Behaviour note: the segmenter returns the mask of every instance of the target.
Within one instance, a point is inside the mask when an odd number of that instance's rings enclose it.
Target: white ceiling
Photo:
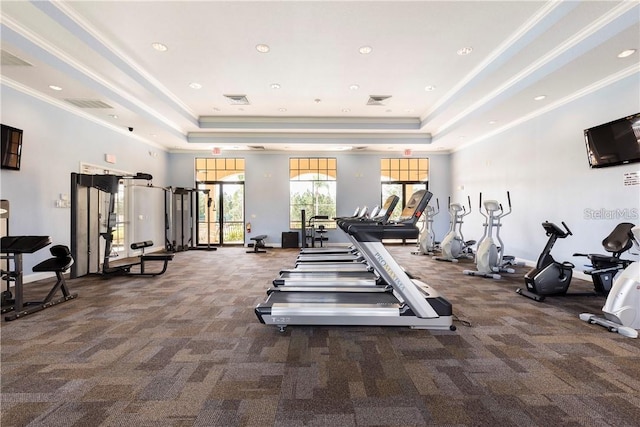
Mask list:
[[[636,1],[319,1],[87,1],[2,1],[2,83],[112,127],[139,139],[171,151],[223,149],[313,150],[356,148],[379,151],[450,151],[481,140],[615,81],[640,72],[639,51],[625,58],[616,57],[623,49],[640,49],[640,3]],[[109,107],[77,108],[68,99],[100,101]],[[250,105],[234,105],[223,95],[246,95]],[[367,105],[370,96],[391,96],[380,105]],[[9,66],[7,53],[31,64]],[[168,46],[164,53],[152,48],[154,41]],[[271,47],[268,53],[257,52],[259,43]],[[471,54],[460,56],[458,49],[472,47]],[[363,45],[373,48],[369,55],[358,52]],[[201,85],[200,90],[189,87],[192,82]],[[535,101],[537,95],[546,95],[546,99]],[[63,88],[55,92],[48,85]]]

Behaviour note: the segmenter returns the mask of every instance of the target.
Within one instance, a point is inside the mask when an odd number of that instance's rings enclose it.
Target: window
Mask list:
[[[429,158],[383,158],[381,161],[381,178],[382,182],[408,182],[415,183],[428,181],[429,163]]]
[[[399,203],[400,209],[396,208],[391,218],[395,220],[399,218],[400,214],[406,203],[406,202],[415,191],[428,188],[429,158],[382,158],[381,165],[382,201],[391,195],[397,195],[400,199]]]
[[[243,158],[195,158],[196,178],[196,182],[238,181],[244,181],[245,161]]]
[[[331,219],[325,224],[326,228],[335,228],[335,223],[331,218],[336,217],[336,188],[337,162],[336,158],[291,158],[289,163],[290,175],[290,229],[302,229],[301,218],[301,212],[304,208],[307,219],[319,215],[324,215]]]

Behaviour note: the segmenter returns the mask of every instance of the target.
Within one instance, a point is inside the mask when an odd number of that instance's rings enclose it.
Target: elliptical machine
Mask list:
[[[439,201],[437,198],[436,200],[437,209],[430,205],[427,206],[425,213],[424,227],[419,237],[418,250],[411,252],[415,255],[433,255],[435,251],[439,250],[439,243],[435,241],[435,234],[433,228],[434,217],[440,212]]]
[[[573,269],[575,265],[566,261],[561,263],[556,261],[550,253],[557,239],[563,239],[573,234],[565,223],[561,222],[566,232],[555,224],[545,221],[542,225],[549,239],[538,259],[536,267],[525,274],[524,278],[527,289],[517,288],[516,293],[540,302],[544,300],[547,295],[565,295],[569,287],[572,277]]]
[[[457,262],[461,258],[473,259],[473,254],[472,247],[477,242],[474,240],[465,241],[462,232],[463,218],[471,213],[471,205],[470,198],[468,195],[469,211],[460,203],[451,203],[449,198],[450,227],[449,231],[441,243],[441,255],[432,257],[434,260],[451,262]]]
[[[599,317],[590,313],[583,313],[579,315],[580,319],[591,324],[597,324],[606,328],[611,332],[617,332],[625,337],[637,338],[640,327],[640,262],[631,262],[615,280],[605,303],[602,309],[604,317]],[[635,226],[628,233],[629,241],[635,243],[636,248],[640,250],[640,226]]]
[[[510,194],[507,190],[508,205],[510,209],[505,213],[501,204],[495,200],[486,200],[483,205],[482,198],[482,193],[480,193],[480,212],[485,218],[484,229],[484,233],[478,244],[476,256],[476,261],[477,271],[467,270],[462,271],[466,275],[477,276],[496,279],[497,280],[501,278],[500,272],[514,273],[516,271],[510,267],[516,265],[514,256],[504,256],[504,245],[500,237],[501,220],[512,212]],[[495,234],[499,247],[495,242],[493,238],[493,231],[495,227]]]

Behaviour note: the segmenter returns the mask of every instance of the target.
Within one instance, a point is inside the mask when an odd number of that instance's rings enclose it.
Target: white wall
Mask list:
[[[599,169],[589,169],[583,134],[584,129],[640,112],[640,79],[635,75],[531,120],[492,138],[455,152],[452,156],[452,186],[457,195],[471,194],[475,212],[468,216],[464,226],[466,238],[480,239],[482,232],[482,219],[477,210],[479,191],[486,198],[496,199],[506,205],[506,191],[510,190],[514,214],[503,219],[502,236],[507,253],[534,263],[547,240],[540,224],[546,220],[557,223],[565,221],[575,235],[557,242],[552,253],[557,261],[573,261],[579,270],[585,270],[586,258],[572,257],[573,252],[604,253],[601,242],[620,221],[639,224],[638,213],[640,206],[640,186],[623,186],[624,172],[640,171],[640,163]],[[587,209],[626,212],[628,214],[606,219],[595,219],[586,214]]]
[[[295,156],[336,157],[338,166],[337,189],[337,216],[347,216],[352,214],[356,206],[367,205],[370,209],[381,203],[380,159],[394,155],[375,153],[349,153],[307,152],[284,152],[230,153],[225,156],[245,158],[245,206],[246,220],[252,223],[252,233],[245,236],[245,241],[250,243],[250,237],[259,234],[268,234],[267,242],[277,246],[281,245],[281,233],[289,230],[289,158]],[[430,158],[430,190],[442,200],[446,200],[450,190],[449,154],[438,154],[426,156]],[[170,178],[176,185],[193,187],[195,183],[194,172],[194,158],[199,157],[209,157],[209,154],[175,153],[170,155]],[[327,234],[331,243],[347,243],[348,239],[341,230],[330,230]],[[437,217],[437,229],[444,235],[447,228],[448,218],[445,212]]]
[[[152,174],[154,185],[166,186],[167,152],[142,143],[129,134],[124,125],[122,133],[105,127],[40,100],[3,85],[2,92],[0,122],[24,130],[21,171],[0,170],[0,198],[10,200],[10,235],[49,235],[54,244],[70,245],[70,208],[55,208],[55,202],[63,194],[70,194],[70,172],[79,172],[81,162],[132,172],[144,172]],[[142,240],[152,240],[161,247],[164,243],[163,214],[152,209],[158,205],[156,196],[150,205],[141,196],[136,202],[139,208],[135,215],[144,215],[142,220],[136,219],[139,232],[154,233],[137,236]],[[47,248],[23,257],[25,276],[30,274],[32,266],[51,256]],[[117,164],[107,164],[104,160],[107,153],[116,155]],[[156,155],[149,155],[150,151]]]

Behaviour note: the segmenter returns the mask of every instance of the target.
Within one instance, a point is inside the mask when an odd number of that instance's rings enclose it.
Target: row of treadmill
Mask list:
[[[417,239],[419,235],[417,222],[431,199],[433,193],[420,189],[411,196],[397,221],[389,221],[390,216],[399,201],[398,196],[389,196],[375,218],[336,218],[337,226],[347,234],[351,243],[349,247],[302,248],[296,260],[295,268],[282,270],[267,292],[267,299],[254,309],[260,322],[278,327],[283,333],[288,325],[347,325],[370,326],[403,326],[420,329],[445,330],[454,331],[452,305],[432,287],[410,276],[391,255],[381,241],[388,239]]]

